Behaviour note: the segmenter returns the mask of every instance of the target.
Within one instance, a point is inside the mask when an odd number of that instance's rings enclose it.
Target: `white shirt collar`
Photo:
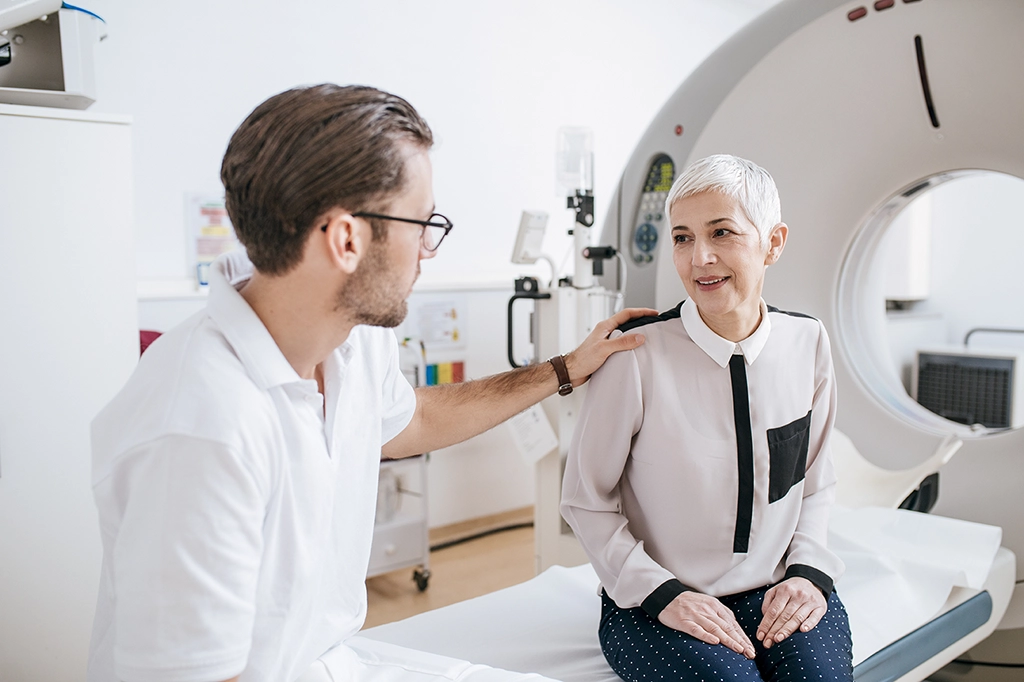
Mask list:
[[[218,257],[210,269],[208,314],[217,325],[245,367],[248,373],[264,390],[279,385],[304,381],[289,363],[260,319],[239,292],[252,275],[254,268],[244,251],[237,250]]]
[[[737,343],[721,337],[708,327],[701,317],[696,305],[691,298],[683,303],[680,313],[681,320],[685,330],[695,344],[699,347],[720,366],[725,368],[734,354],[742,354],[747,365],[752,365],[767,342],[771,326],[766,305],[762,298],[760,302],[761,321],[753,333],[745,339]]]

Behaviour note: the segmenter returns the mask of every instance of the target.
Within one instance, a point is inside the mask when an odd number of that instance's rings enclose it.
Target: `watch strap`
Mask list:
[[[556,376],[559,383],[558,394],[561,396],[566,396],[573,392],[573,388],[572,383],[568,373],[563,355],[555,355],[548,360],[555,370]]]

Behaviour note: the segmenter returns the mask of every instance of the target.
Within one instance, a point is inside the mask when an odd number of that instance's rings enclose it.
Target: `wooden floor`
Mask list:
[[[533,528],[526,528],[496,533],[431,553],[429,587],[421,593],[412,578],[413,569],[409,568],[367,579],[368,612],[365,627],[373,627],[488,593],[534,578],[534,559]],[[480,530],[480,524],[460,524],[460,526],[431,532],[431,545],[437,545],[453,536],[465,536]],[[485,526],[509,525],[524,521],[524,514],[522,510],[483,521]],[[525,520],[533,520],[531,509],[526,511]]]

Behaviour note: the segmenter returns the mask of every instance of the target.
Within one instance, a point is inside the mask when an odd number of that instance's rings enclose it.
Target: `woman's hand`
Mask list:
[[[805,578],[795,577],[786,580],[772,588],[766,593],[762,609],[764,617],[758,628],[756,636],[766,648],[783,641],[799,629],[804,632],[808,632],[815,627],[827,611],[827,603],[821,591],[815,585]]]
[[[739,625],[732,611],[714,597],[693,591],[680,593],[659,615],[659,621],[668,627],[687,634],[708,644],[723,644],[728,648],[750,659],[754,658],[755,652],[752,644]]]

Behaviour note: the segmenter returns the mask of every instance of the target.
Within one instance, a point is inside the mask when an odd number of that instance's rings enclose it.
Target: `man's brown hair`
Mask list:
[[[404,156],[401,150],[403,140],[429,149],[433,143],[432,130],[405,99],[370,87],[324,84],[292,89],[271,97],[257,107],[232,135],[223,160],[221,175],[226,194],[226,207],[235,230],[257,270],[270,275],[286,273],[300,261],[306,237],[328,210],[339,206],[351,212],[381,210],[378,206],[404,187]],[[384,226],[371,220],[374,240],[385,237]]]

